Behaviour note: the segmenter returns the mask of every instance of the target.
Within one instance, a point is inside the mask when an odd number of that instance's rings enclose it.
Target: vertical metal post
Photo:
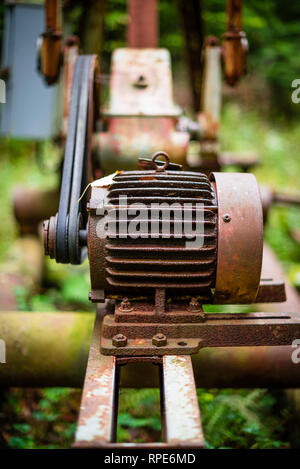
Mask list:
[[[83,391],[79,417],[74,447],[99,447],[104,446],[115,441],[116,437],[116,429],[118,406],[118,397],[119,375],[115,357],[101,355],[99,346],[100,330],[101,322],[96,320],[94,330],[87,368]]]
[[[243,1],[241,0],[227,0],[227,25],[228,29],[241,30],[242,28],[242,9]]]
[[[158,43],[158,23],[157,0],[128,0],[128,12],[129,20],[127,32],[127,37],[128,47],[133,48],[156,48]]]
[[[221,48],[218,43],[217,39],[211,37],[206,43],[204,51],[204,64],[202,88],[202,100],[201,111],[206,117],[211,125],[214,124],[217,129],[219,125],[221,108],[222,90],[221,52]]]
[[[162,428],[163,437],[167,445],[187,447],[191,446],[200,448],[204,448],[204,439],[201,422],[200,412],[194,378],[191,357],[187,355],[185,356],[164,356],[161,371],[161,388]]]

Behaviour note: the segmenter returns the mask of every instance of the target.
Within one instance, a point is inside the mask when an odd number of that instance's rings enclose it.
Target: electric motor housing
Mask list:
[[[202,173],[166,169],[165,165],[152,170],[122,171],[93,183],[89,206],[88,245],[92,289],[89,298],[94,302],[100,302],[107,298],[117,298],[143,299],[153,297],[156,289],[165,289],[166,297],[169,301],[195,297],[202,303],[234,304],[255,302],[260,281],[263,243],[263,225],[262,208],[257,180],[252,174],[226,173],[212,173],[209,177]],[[182,230],[178,235],[178,225],[187,219],[195,236],[193,241],[190,234]],[[137,235],[130,235],[130,223],[139,228]],[[140,216],[143,210],[147,212],[146,221]],[[167,236],[162,226],[170,227]]]

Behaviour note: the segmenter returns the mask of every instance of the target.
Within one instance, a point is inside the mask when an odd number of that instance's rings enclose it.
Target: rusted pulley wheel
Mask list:
[[[74,69],[68,121],[68,128],[63,168],[59,207],[55,227],[51,221],[45,225],[45,230],[50,230],[45,237],[45,252],[53,256],[57,262],[77,264],[81,263],[86,256],[87,252],[86,246],[80,241],[79,230],[86,228],[87,219],[86,208],[86,198],[84,197],[79,201],[82,191],[93,178],[91,156],[91,143],[94,126],[99,110],[98,92],[99,80],[99,65],[96,55],[83,55],[77,57]],[[52,243],[51,248],[49,244],[50,240]],[[53,247],[55,241],[55,250]]]

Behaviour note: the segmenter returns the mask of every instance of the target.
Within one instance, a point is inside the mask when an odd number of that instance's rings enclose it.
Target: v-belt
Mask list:
[[[56,246],[57,262],[66,263],[79,264],[86,255],[86,248],[80,251],[79,244],[80,205],[78,202],[81,192],[83,184],[84,167],[88,164],[87,157],[86,137],[87,133],[89,98],[90,74],[93,55],[84,55],[77,58],[74,70],[74,75],[71,94],[71,100],[68,127],[68,133],[65,152],[58,214],[57,218],[56,235]]]

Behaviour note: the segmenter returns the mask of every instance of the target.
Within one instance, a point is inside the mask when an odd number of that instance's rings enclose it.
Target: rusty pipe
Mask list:
[[[91,313],[46,313],[24,312],[0,312],[0,338],[5,342],[6,356],[6,363],[0,363],[0,385],[6,387],[12,386],[23,387],[63,386],[76,387],[82,387],[95,315]]]
[[[242,28],[242,4],[243,4],[242,0],[227,0],[227,27],[228,29],[241,30]]]
[[[90,344],[95,314],[91,313],[71,313],[67,312],[51,313],[3,312],[0,316],[0,339],[4,340],[6,345],[6,363],[0,363],[0,386],[7,387],[11,386],[28,387],[59,386],[82,387]],[[280,388],[295,387],[300,387],[300,364],[292,364],[291,354],[295,349],[289,346],[282,347],[234,347],[202,350],[192,358],[197,386],[206,388],[217,387],[276,387]],[[122,367],[121,382],[122,387],[140,388],[157,386],[157,370],[154,365],[147,363],[132,363]]]
[[[226,80],[229,85],[234,86],[246,71],[246,57],[248,50],[248,44],[245,33],[242,30],[242,0],[227,0],[227,30],[223,37],[223,51],[224,69]]]
[[[17,187],[14,192],[13,201],[13,206],[14,214],[20,228],[21,234],[38,234],[38,224],[45,219],[49,218],[57,212],[59,201],[59,193],[57,190],[41,189],[36,189],[24,187]]]
[[[47,84],[52,86],[58,79],[60,69],[62,62],[62,37],[61,2],[58,0],[46,0],[45,5],[45,32],[41,35],[40,56],[40,66],[41,72],[44,77]]]

